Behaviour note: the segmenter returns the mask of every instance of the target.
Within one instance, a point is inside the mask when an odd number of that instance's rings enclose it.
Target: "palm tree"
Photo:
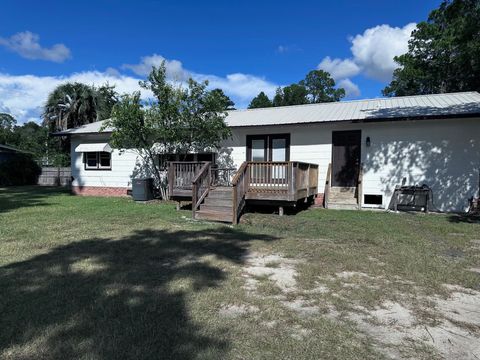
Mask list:
[[[67,83],[59,85],[48,97],[43,113],[44,123],[48,125],[51,131],[57,131],[77,127],[86,124],[105,119],[109,117],[113,106],[117,100],[117,94],[114,90],[114,87],[107,84],[98,88],[80,83],[76,82],[74,83]]]

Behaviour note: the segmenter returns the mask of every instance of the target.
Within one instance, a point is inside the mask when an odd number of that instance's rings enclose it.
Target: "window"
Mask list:
[[[160,170],[166,170],[168,166],[168,162],[198,162],[211,161],[214,165],[216,158],[216,153],[206,152],[207,153],[175,154],[159,154],[159,166]]]
[[[246,141],[247,145],[247,161],[276,161],[278,162],[289,161],[290,153],[290,134],[273,134],[269,135],[247,135]]]
[[[85,152],[84,155],[85,170],[111,170],[111,153],[105,152]]]
[[[383,199],[382,195],[375,195],[365,194],[364,197],[364,204],[367,205],[382,205],[383,203]]]

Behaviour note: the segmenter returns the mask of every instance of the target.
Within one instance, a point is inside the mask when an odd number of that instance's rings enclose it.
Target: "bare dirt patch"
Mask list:
[[[428,352],[430,348],[431,356],[440,356],[447,359],[480,359],[480,292],[455,287],[455,291],[447,298],[431,297],[424,299],[431,301],[434,305],[432,309],[428,309],[436,319],[435,323],[427,323],[417,316],[414,308],[407,305],[391,301],[386,301],[380,306],[373,309],[358,308],[358,312],[350,312],[341,314],[345,319],[355,322],[359,330],[374,340],[380,350],[390,357],[397,358],[408,357],[408,349],[421,348]]]
[[[264,255],[257,253],[251,253],[245,257],[246,265],[244,276],[246,279],[246,288],[250,291],[255,291],[259,283],[258,277],[264,277],[271,281],[283,292],[292,292],[297,290],[295,278],[297,274],[295,267],[297,260],[288,259],[278,254]],[[275,263],[275,267],[271,265]]]
[[[364,304],[353,301],[346,309],[337,309],[331,299],[336,298],[348,302],[348,292],[362,290],[360,288],[379,289],[392,282],[419,289],[412,281],[408,281],[398,276],[388,280],[381,276],[374,276],[363,272],[351,271],[343,271],[330,276],[325,276],[316,281],[314,287],[308,290],[301,290],[297,282],[299,274],[296,269],[301,260],[286,258],[279,254],[269,254],[251,253],[246,258],[246,266],[243,273],[245,280],[245,288],[253,295],[260,296],[259,289],[263,281],[267,281],[279,289],[279,294],[268,296],[277,300],[283,307],[296,313],[299,319],[326,316],[334,321],[353,323],[360,332],[372,340],[376,348],[389,358],[405,358],[416,357],[421,353],[426,357],[480,359],[480,292],[467,289],[457,286],[445,285],[445,290],[451,293],[448,297],[433,296],[416,299],[423,305],[413,304],[407,294],[395,294],[400,301],[385,300],[377,307],[365,307]],[[299,340],[309,336],[311,329],[300,326],[292,329],[291,336]],[[237,316],[251,311],[245,307],[224,309],[229,316]],[[333,288],[336,283],[337,291]],[[323,304],[321,310],[319,304]]]

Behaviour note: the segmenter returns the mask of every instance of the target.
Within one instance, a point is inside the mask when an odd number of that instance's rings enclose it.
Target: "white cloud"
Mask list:
[[[58,85],[65,82],[80,82],[88,84],[101,85],[107,82],[116,86],[117,91],[122,93],[140,90],[138,83],[139,79],[123,75],[117,76],[112,75],[106,72],[90,71],[71,74],[70,76],[46,76],[24,75],[19,76],[0,73],[0,108],[6,109],[21,123],[29,121],[41,122],[41,117],[42,109],[49,93]],[[149,96],[148,92],[143,91],[143,97]]]
[[[0,45],[3,46],[25,58],[33,60],[37,59],[58,62],[62,62],[71,57],[71,51],[63,44],[56,44],[49,48],[42,47],[39,42],[39,35],[27,31],[15,34],[9,38],[0,37]]]
[[[219,88],[223,89],[225,93],[233,99],[237,107],[246,107],[251,99],[263,90],[268,96],[273,96],[278,85],[268,81],[264,78],[248,74],[238,73],[228,74],[224,77],[211,74],[204,74],[185,69],[180,61],[176,60],[169,60],[162,56],[157,54],[152,54],[154,55],[142,57],[138,64],[126,64],[122,65],[122,69],[128,69],[143,77],[149,74],[153,66],[159,66],[164,60],[165,62],[167,76],[170,80],[184,82],[190,77],[197,81],[202,81],[207,80],[209,83],[209,88]]]
[[[132,71],[137,75],[144,77],[148,75],[152,69],[153,66],[158,67],[165,61],[166,73],[167,77],[173,80],[181,81],[185,81],[191,76],[189,72],[184,69],[182,63],[177,60],[168,60],[162,56],[157,54],[152,54],[154,55],[142,57],[140,63],[136,64],[123,64],[121,69],[128,69]]]
[[[393,72],[398,65],[393,60],[394,57],[406,53],[408,49],[408,42],[412,32],[416,28],[416,23],[410,23],[402,28],[396,27],[391,27],[388,25],[381,25],[365,30],[363,34],[359,34],[351,39],[352,44],[351,49],[353,57],[353,61],[358,65],[367,76],[382,81],[390,81]]]
[[[45,76],[0,74],[0,108],[10,113],[21,123],[32,121],[40,122],[42,109],[49,93],[59,84],[67,82],[79,82],[98,86],[107,82],[111,85],[115,85],[118,93],[130,93],[134,91],[141,91],[143,99],[153,96],[150,92],[140,88],[139,83],[151,69],[147,64],[161,64],[161,55],[153,55],[148,57],[144,57],[138,65],[128,65],[128,68],[142,76],[131,76],[123,74],[114,68],[108,68],[104,71],[89,71],[74,73],[67,76]],[[170,79],[184,81],[186,76],[190,76],[198,81],[209,80],[209,88],[221,88],[235,103],[237,108],[246,107],[251,99],[261,91],[263,91],[270,96],[274,95],[277,85],[263,78],[252,75],[239,73],[229,74],[224,77],[213,75],[195,73],[185,70],[179,61],[167,61],[167,72]]]
[[[294,52],[298,52],[303,50],[297,46],[297,45],[292,44],[294,45],[278,45],[275,51],[277,52],[275,53],[282,54]]]
[[[339,58],[331,59],[328,55],[320,63],[317,68],[325,71],[329,73],[335,79],[343,79],[357,75],[361,70],[359,66],[355,62],[350,59],[337,59]]]
[[[393,59],[396,56],[406,53],[408,49],[408,42],[412,32],[416,28],[416,23],[410,23],[401,28],[387,25],[381,25],[367,29],[362,33],[350,38],[352,57],[345,59],[326,57],[319,63],[318,68],[330,73],[340,87],[345,88],[348,97],[358,97],[360,94],[360,90],[357,85],[352,82],[349,78],[362,74],[370,78],[384,82],[390,82],[393,72],[398,66]]]
[[[233,97],[235,100],[237,107],[244,107],[246,101],[249,101],[261,91],[265,92],[269,96],[273,96],[278,85],[268,81],[266,79],[252,75],[240,73],[227,74],[226,77],[220,77],[212,75],[193,74],[193,78],[197,80],[197,81],[208,80],[210,88],[222,88],[226,94]]]
[[[337,85],[341,88],[344,88],[346,93],[346,97],[349,98],[353,98],[358,97],[362,94],[358,86],[349,79],[347,78],[339,81]]]

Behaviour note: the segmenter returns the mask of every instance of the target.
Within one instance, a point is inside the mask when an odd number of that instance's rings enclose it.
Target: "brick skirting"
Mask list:
[[[81,186],[72,186],[72,193],[76,195],[87,196],[94,196],[115,197],[119,197],[128,196],[127,192],[128,188],[114,187],[103,187]]]
[[[323,207],[324,205],[324,193],[318,193],[316,199],[315,197],[314,206],[317,207]]]

